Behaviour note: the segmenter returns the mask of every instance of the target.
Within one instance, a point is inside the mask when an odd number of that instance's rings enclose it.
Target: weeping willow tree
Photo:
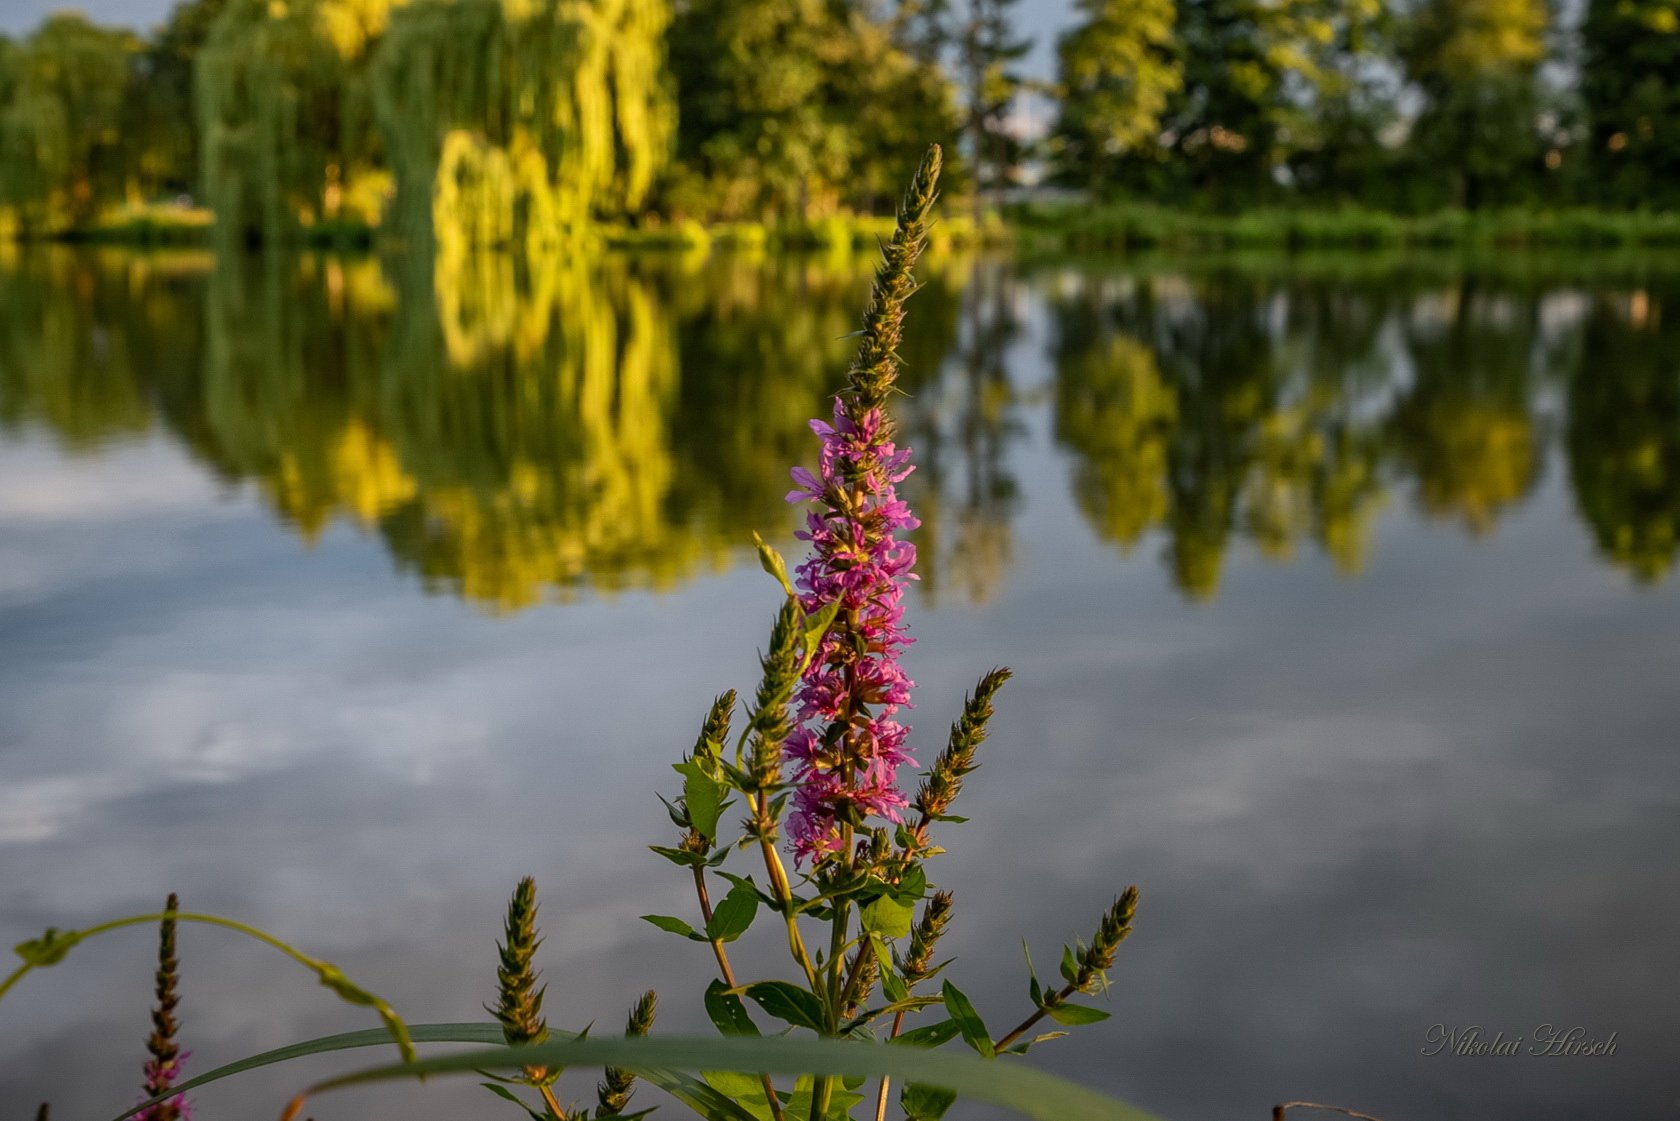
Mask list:
[[[194,76],[205,202],[216,212],[221,231],[250,241],[285,239],[304,227],[336,221],[376,222],[382,198],[381,148],[366,87],[366,72],[372,49],[386,25],[394,0],[228,0],[197,60]]]
[[[478,246],[519,244],[533,249],[568,240],[600,215],[623,215],[640,208],[669,151],[674,122],[673,107],[661,75],[668,10],[666,0],[419,0],[396,13],[373,68],[375,98],[397,184],[397,223],[404,234],[423,243],[433,238],[447,254]]]
[[[120,200],[124,190],[123,111],[129,85],[131,61],[141,47],[133,33],[100,27],[75,12],[49,16],[20,46],[0,48],[0,204],[12,211],[27,231],[49,233],[91,221],[102,207]]]

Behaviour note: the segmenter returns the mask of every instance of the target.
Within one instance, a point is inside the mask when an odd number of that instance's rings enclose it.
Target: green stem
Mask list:
[[[0,999],[24,976],[35,967],[26,962],[13,971],[0,985]]]
[[[1046,996],[1043,1005],[1012,1030],[993,1043],[994,1050],[1000,1053],[1037,1024],[1048,1014],[1049,1010],[1067,1000],[1079,987],[1069,983],[1059,990]]]
[[[697,866],[692,869],[701,910],[705,923],[709,928],[714,913],[702,868]],[[712,939],[711,944],[723,981],[732,989],[738,987],[723,941],[719,939]],[[766,1094],[773,1121],[786,1121],[772,1078],[766,1074],[760,1074],[761,1082]]]
[[[822,991],[818,975],[798,927],[789,880],[773,842],[767,839],[769,834],[764,831],[761,846],[773,893],[786,921],[790,953],[805,974],[812,993],[820,996]],[[768,825],[768,796],[762,792],[755,796],[761,825]]]
[[[310,956],[272,935],[248,924],[214,915],[182,912],[163,912],[126,917],[101,923],[83,930],[63,932],[58,936],[68,942],[65,953],[76,945],[94,936],[130,926],[156,924],[166,919],[221,927],[245,935],[277,949],[316,974],[323,984],[348,1003],[373,1008],[380,1017],[405,1062],[416,1062],[418,1058],[405,1023],[384,1000],[352,983],[337,966]],[[26,961],[0,984],[0,999],[25,975],[40,966]]]

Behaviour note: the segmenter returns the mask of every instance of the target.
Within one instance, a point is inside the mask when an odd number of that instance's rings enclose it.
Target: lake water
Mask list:
[[[997,1029],[1028,1010],[1022,937],[1046,969],[1126,883],[1142,887],[1137,926],[1112,975],[1112,1020],[1035,1051],[1033,1060],[1178,1121],[1259,1119],[1289,1098],[1337,1103],[1398,1121],[1680,1116],[1680,579],[1680,261],[1509,257],[930,263],[909,323],[901,425],[917,456],[923,582],[911,600],[915,743],[931,759],[971,682],[996,663],[1016,670],[931,876],[957,894],[951,975]],[[165,894],[291,936],[422,1021],[481,1018],[505,894],[527,872],[543,886],[549,1014],[558,1026],[615,1025],[643,987],[662,993],[662,1031],[699,1030],[709,955],[637,921],[643,912],[691,913],[683,877],[644,848],[672,838],[657,800],[716,692],[750,687],[778,593],[750,554],[755,528],[792,550],[787,466],[814,458],[806,423],[839,382],[867,279],[865,261],[724,259],[514,263],[0,250],[0,941],[158,907]],[[139,929],[82,945],[62,967],[28,977],[0,1007],[0,1117],[103,1118],[137,1099],[154,939]],[[183,1036],[195,1070],[315,1034],[373,1026],[275,953],[217,930],[183,928]],[[323,1098],[315,1117],[417,1121],[508,1116],[482,1089],[449,1083]],[[1608,1057],[1424,1055],[1435,1026],[1529,1039],[1545,1024],[1618,1040]],[[198,1093],[203,1120],[272,1117],[291,1088],[343,1061],[270,1069]],[[779,969],[768,927],[742,953]],[[592,1101],[592,1076],[573,1074],[561,1096]]]

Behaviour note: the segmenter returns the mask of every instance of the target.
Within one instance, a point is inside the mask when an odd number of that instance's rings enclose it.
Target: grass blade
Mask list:
[[[309,1095],[343,1087],[422,1076],[491,1069],[516,1069],[527,1065],[568,1066],[615,1066],[640,1073],[679,1070],[726,1070],[774,1074],[817,1074],[890,1078],[949,1088],[968,1097],[1001,1105],[1035,1121],[1158,1121],[1152,1115],[1107,1096],[1016,1062],[987,1061],[968,1054],[832,1040],[777,1038],[664,1037],[551,1041],[540,1046],[478,1050],[411,1063],[370,1068],[316,1083],[291,1103],[282,1120],[297,1117]]]

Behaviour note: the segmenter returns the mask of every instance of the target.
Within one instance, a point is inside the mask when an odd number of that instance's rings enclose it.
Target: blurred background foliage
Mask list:
[[[365,241],[380,225],[405,240],[536,246],[571,243],[594,223],[657,233],[691,223],[815,224],[835,215],[884,213],[925,143],[943,141],[955,156],[945,190],[982,208],[1035,183],[1076,190],[1093,199],[1226,212],[1264,207],[1353,207],[1403,213],[1521,207],[1670,208],[1680,187],[1680,0],[1404,0],[1076,0],[1073,25],[1054,42],[1054,77],[1033,78],[1017,0],[184,0],[146,36],[58,13],[17,41],[0,39],[0,225],[35,236],[99,230],[163,239],[209,222],[232,240]]]

